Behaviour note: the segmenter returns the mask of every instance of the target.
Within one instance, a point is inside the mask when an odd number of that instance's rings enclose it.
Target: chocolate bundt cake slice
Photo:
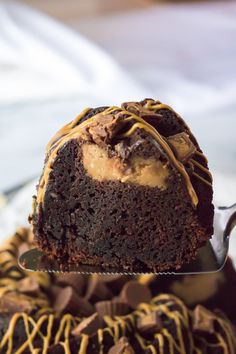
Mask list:
[[[48,144],[44,169],[39,182],[37,194],[34,198],[33,211],[30,220],[33,226],[33,231],[38,247],[52,257],[56,257],[63,262],[74,262],[118,268],[128,271],[147,270],[156,272],[170,269],[177,269],[194,258],[199,247],[203,246],[213,233],[212,177],[208,169],[207,161],[192,133],[181,117],[168,106],[152,99],[146,99],[140,102],[123,103],[120,107],[103,107],[84,110],[76,119],[59,130]]]

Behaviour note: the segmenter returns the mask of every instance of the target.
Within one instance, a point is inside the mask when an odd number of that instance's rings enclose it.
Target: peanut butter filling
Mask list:
[[[61,148],[70,140],[80,137],[86,140],[91,139],[99,145],[104,145],[118,135],[120,139],[124,139],[129,138],[139,129],[143,130],[154,138],[168,158],[171,165],[175,167],[182,176],[184,180],[194,208],[196,208],[198,201],[198,197],[196,192],[193,187],[190,177],[185,165],[187,163],[192,169],[191,175],[193,175],[205,184],[212,186],[212,178],[209,170],[196,160],[192,158],[192,154],[197,155],[207,161],[203,153],[195,149],[188,136],[184,132],[171,137],[166,138],[160,134],[154,126],[145,121],[142,117],[150,114],[155,115],[156,119],[160,119],[161,114],[158,114],[162,109],[174,112],[172,108],[166,105],[152,99],[148,99],[144,105],[137,112],[137,102],[125,103],[121,107],[112,106],[82,122],[81,121],[90,110],[89,108],[84,110],[75,120],[64,127],[51,139],[47,146],[47,150],[48,158],[41,178],[39,184],[36,202],[43,203],[44,196],[50,174],[53,169],[53,164]],[[127,181],[131,183],[139,183],[144,177],[140,177],[140,171],[137,173],[133,172],[133,177],[129,176]],[[145,160],[144,166],[140,161],[135,163],[142,165],[142,169],[145,168],[148,173],[153,169],[153,164]],[[155,166],[154,171],[158,171],[159,176],[167,173],[163,171],[163,166]],[[129,123],[129,129],[119,135],[119,129]],[[157,182],[150,182],[147,184],[153,186],[158,186]],[[205,173],[206,177],[199,174],[198,169]],[[164,183],[158,181],[159,185]],[[178,119],[182,120],[178,115]],[[132,169],[135,170],[135,165]]]
[[[129,160],[129,164],[125,164],[117,157],[109,157],[106,151],[97,145],[93,144],[85,144],[82,146],[83,158],[83,164],[86,171],[89,176],[94,179],[100,181],[110,180],[113,181],[117,180],[123,183],[130,183],[138,185],[152,187],[152,188],[157,187],[162,190],[167,189],[167,179],[169,175],[169,170],[167,165],[153,158],[145,159],[137,156]]]

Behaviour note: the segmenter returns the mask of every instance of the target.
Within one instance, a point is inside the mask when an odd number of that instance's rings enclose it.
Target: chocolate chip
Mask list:
[[[120,295],[121,300],[122,300],[128,304],[128,305],[134,309],[141,303],[146,303],[150,302],[151,298],[151,293],[147,286],[143,285],[137,281],[133,280],[126,283],[123,288]]]
[[[19,281],[18,286],[18,290],[23,293],[30,295],[35,295],[39,292],[40,288],[37,278],[33,276],[29,276]]]
[[[106,285],[97,278],[91,278],[88,284],[87,290],[85,296],[85,297],[89,302],[94,303],[99,301],[106,300],[110,299],[113,295]]]
[[[99,317],[97,313],[95,313],[81,322],[80,322],[78,326],[72,331],[72,334],[75,336],[79,336],[83,334],[89,335],[90,336],[94,334],[101,326],[100,327],[100,322]]]
[[[137,323],[137,327],[140,333],[144,335],[150,335],[154,334],[158,332],[163,328],[163,324],[159,314],[158,311],[154,311],[138,318]]]
[[[175,135],[167,137],[168,144],[169,144],[177,157],[180,161],[185,162],[196,152],[196,148],[194,144],[192,142],[189,137],[185,132],[182,132]]]
[[[202,306],[201,305],[197,305],[193,312],[193,328],[194,332],[203,332],[207,333],[214,334],[214,321],[215,317],[214,314],[209,311]]]
[[[110,349],[108,353],[109,354],[135,354],[135,353],[132,347],[128,341],[129,340],[125,337],[121,337],[117,343],[113,346]]]
[[[76,291],[71,287],[66,287],[62,289],[61,289],[58,294],[55,300],[54,306],[54,310],[57,312],[62,313],[60,312],[69,313],[79,316],[87,316],[91,315],[94,311],[94,309],[92,305],[85,299],[84,299],[77,295]]]
[[[103,319],[104,316],[112,316],[110,317],[118,316],[122,316],[128,314],[130,311],[129,307],[126,303],[119,301],[99,301],[101,302],[97,302],[95,306],[100,319]]]
[[[84,293],[86,283],[85,278],[83,275],[70,273],[66,273],[64,274],[60,274],[57,279],[57,284],[61,286],[71,286],[77,293],[77,295],[82,296]]]

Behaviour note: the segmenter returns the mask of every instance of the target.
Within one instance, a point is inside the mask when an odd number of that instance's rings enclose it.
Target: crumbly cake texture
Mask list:
[[[190,309],[177,297],[172,294],[162,293],[159,284],[157,276],[143,276],[137,277],[116,275],[112,276],[84,276],[76,274],[64,274],[56,275],[44,273],[30,273],[19,268],[17,264],[17,256],[31,247],[32,237],[29,229],[18,229],[14,236],[1,248],[0,255],[1,272],[0,277],[0,352],[10,354],[41,354],[45,353],[58,354],[132,354],[136,353],[153,354],[236,354],[236,339],[233,325],[220,310],[211,311],[199,304]]]
[[[123,103],[120,107],[105,107],[84,110],[76,119],[58,131],[48,144],[44,169],[38,187],[37,195],[33,200],[33,211],[30,217],[37,245],[50,256],[59,259],[63,262],[77,262],[95,265],[112,267],[128,271],[147,270],[156,272],[179,268],[194,258],[199,247],[203,246],[213,233],[212,179],[208,167],[206,158],[203,154],[195,138],[181,117],[168,106],[152,99],[147,99],[140,102]]]

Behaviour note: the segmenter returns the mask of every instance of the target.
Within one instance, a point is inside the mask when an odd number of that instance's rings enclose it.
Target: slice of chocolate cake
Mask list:
[[[48,144],[44,169],[39,182],[37,196],[34,197],[34,207],[30,218],[37,246],[51,257],[56,257],[63,262],[73,262],[112,267],[125,271],[149,270],[155,272],[179,268],[194,258],[199,247],[203,246],[213,233],[212,177],[208,169],[207,161],[196,140],[182,118],[168,106],[152,99],[146,99],[140,102],[125,103],[118,107],[105,107],[84,110],[76,119],[61,129]]]

